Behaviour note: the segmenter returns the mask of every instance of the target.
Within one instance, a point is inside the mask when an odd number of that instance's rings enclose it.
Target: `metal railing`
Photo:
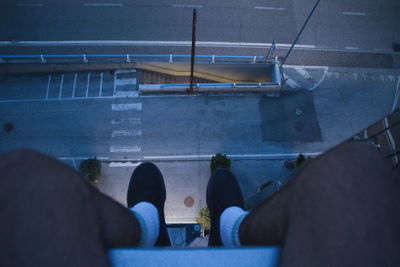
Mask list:
[[[40,54],[42,55],[0,55],[0,63],[71,63],[81,62],[85,63],[92,62],[127,62],[152,61],[177,62],[185,62],[190,60],[191,55],[176,55],[170,54],[150,55],[128,54],[116,54],[104,55],[94,54],[56,55],[52,54],[48,55]],[[195,57],[197,62],[220,63],[238,62],[247,63],[275,63],[275,58],[268,58],[264,56],[234,56],[212,55],[196,55]]]
[[[266,83],[195,83],[194,86],[198,88],[203,87],[234,87],[232,88],[239,87],[247,87],[245,88],[252,87],[266,87],[277,86],[280,84],[278,83],[268,82]],[[159,88],[176,87],[187,87],[191,84],[163,84],[159,86],[161,87]]]

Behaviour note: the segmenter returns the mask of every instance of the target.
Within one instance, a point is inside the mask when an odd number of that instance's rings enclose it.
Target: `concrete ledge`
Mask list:
[[[281,87],[280,84],[274,83],[269,84],[271,85],[264,85],[260,86],[254,85],[255,86],[250,85],[236,86],[229,85],[207,84],[194,84],[194,91],[197,93],[202,92],[206,93],[207,92],[267,92],[274,93],[279,92]],[[186,85],[180,85],[158,84],[148,84],[144,85],[139,85],[139,91],[144,94],[169,93],[186,93],[190,86]]]
[[[160,249],[156,248],[152,249],[115,249],[109,250],[109,258],[113,266],[139,266],[154,267],[158,266],[171,267],[189,266],[193,267],[216,266],[257,266],[270,267],[277,266],[280,254],[280,247],[242,247],[240,248],[198,248],[176,249],[168,248]]]

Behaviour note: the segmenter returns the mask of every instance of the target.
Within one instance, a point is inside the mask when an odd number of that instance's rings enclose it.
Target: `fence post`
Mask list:
[[[173,63],[171,62],[173,62],[173,58],[171,53],[170,55],[169,62]]]
[[[252,63],[256,63],[256,56],[254,56],[253,59]]]
[[[88,61],[88,60],[85,53],[84,55],[83,53],[83,60],[86,64]]]
[[[212,59],[211,63],[215,63],[215,55],[212,55]]]
[[[129,54],[126,55],[127,58],[127,62],[131,62],[129,55]]]
[[[40,55],[41,61],[43,63],[47,62],[46,61],[43,55]]]

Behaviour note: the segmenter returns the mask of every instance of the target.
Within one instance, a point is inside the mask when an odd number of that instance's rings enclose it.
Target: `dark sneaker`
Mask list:
[[[221,239],[220,234],[220,217],[225,209],[231,206],[236,206],[244,209],[244,203],[241,191],[236,179],[232,172],[228,170],[224,169],[217,169],[212,175],[208,183],[206,197],[208,207],[210,212],[210,219],[211,225],[209,242],[209,246],[223,246]]]
[[[164,182],[163,177],[160,171],[157,166],[152,163],[143,163],[136,168],[132,174],[128,188],[127,197],[127,204],[129,208],[140,202],[145,201],[153,204],[157,209],[159,214],[160,224],[160,233],[155,246],[171,246],[166,227],[164,212],[164,206],[166,198],[166,191]]]

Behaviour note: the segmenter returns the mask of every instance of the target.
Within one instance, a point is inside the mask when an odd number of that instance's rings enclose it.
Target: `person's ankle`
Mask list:
[[[132,207],[130,209],[133,213],[139,222],[141,231],[141,236],[139,246],[144,247],[154,246],[158,238],[160,230],[159,215],[156,207],[151,203],[143,201],[136,204]]]
[[[221,214],[220,221],[220,234],[221,240],[224,246],[231,247],[237,247],[241,245],[239,234],[239,230],[241,223],[245,217],[249,213],[241,208],[236,206],[231,206],[224,210],[225,211]]]

